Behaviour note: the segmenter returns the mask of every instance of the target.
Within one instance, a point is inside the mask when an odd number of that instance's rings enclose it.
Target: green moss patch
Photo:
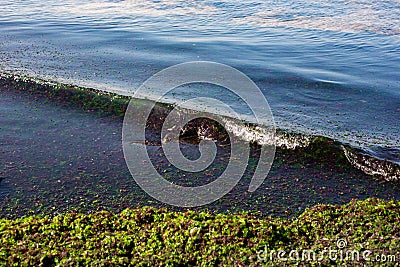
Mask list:
[[[123,117],[130,99],[129,97],[123,96],[108,92],[66,84],[24,77],[2,74],[0,77],[0,85],[4,88],[18,88],[18,90],[25,91],[35,96],[43,96],[50,100],[61,103],[66,106],[71,106],[80,108],[84,110],[95,111],[100,113],[113,115],[119,117]]]
[[[9,266],[56,266],[112,266],[116,265],[147,266],[185,266],[189,265],[204,266],[226,265],[233,266],[294,264],[300,262],[319,265],[357,265],[363,263],[373,266],[375,255],[393,255],[399,252],[400,244],[400,202],[368,199],[363,201],[352,201],[344,206],[319,205],[307,210],[298,217],[291,219],[272,218],[260,219],[243,214],[237,215],[218,214],[212,215],[206,212],[197,212],[189,211],[182,213],[147,207],[139,209],[129,209],[117,214],[102,212],[82,214],[72,212],[51,217],[45,216],[34,216],[11,220],[0,219],[0,263]],[[329,247],[337,249],[337,240],[346,240],[344,250],[356,250],[362,252],[366,250],[372,251],[367,260],[360,256],[359,262],[354,262],[344,259],[331,260],[328,256],[322,259],[301,259],[293,257],[286,261],[279,261],[273,251],[289,251],[313,250],[317,253]],[[384,265],[396,265],[392,260]]]

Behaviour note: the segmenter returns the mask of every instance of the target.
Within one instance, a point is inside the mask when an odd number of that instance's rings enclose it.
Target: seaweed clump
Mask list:
[[[0,264],[10,266],[70,266],[74,265],[115,266],[243,266],[277,265],[301,263],[312,265],[354,265],[363,264],[373,266],[375,255],[396,255],[400,248],[400,202],[375,199],[368,199],[363,201],[354,200],[342,206],[328,205],[318,205],[307,210],[299,216],[291,219],[273,218],[261,219],[244,214],[219,214],[215,215],[205,212],[176,212],[148,207],[129,209],[117,214],[104,211],[86,214],[70,212],[52,217],[46,216],[33,216],[10,220],[0,219]],[[333,261],[331,257],[287,258],[285,262],[279,261],[271,251],[312,251],[318,255],[329,247],[335,249],[339,240],[345,240],[341,247],[344,251],[370,251],[368,258],[349,259],[337,256]],[[386,266],[395,265],[397,262],[387,261]]]

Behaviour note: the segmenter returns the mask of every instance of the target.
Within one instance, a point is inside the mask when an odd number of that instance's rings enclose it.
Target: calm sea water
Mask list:
[[[316,135],[323,135],[360,148],[377,157],[400,163],[400,2],[396,0],[336,0],[330,1],[308,0],[266,0],[178,1],[166,0],[162,1],[74,0],[40,0],[10,1],[0,0],[0,71],[20,73],[31,76],[122,92],[133,90],[154,73],[174,64],[196,60],[204,60],[224,63],[239,69],[253,79],[267,97],[278,127],[287,130]],[[202,91],[194,86],[178,91],[173,97],[188,97]]]

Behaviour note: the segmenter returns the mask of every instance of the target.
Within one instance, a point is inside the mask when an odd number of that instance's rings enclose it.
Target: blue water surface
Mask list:
[[[264,93],[272,109],[278,128],[309,134],[326,136],[362,149],[374,156],[400,163],[400,3],[395,0],[324,1],[312,0],[286,0],[272,1],[268,0],[180,1],[128,1],[109,0],[85,1],[68,0],[42,1],[37,0],[15,1],[0,0],[0,71],[5,72],[14,72],[36,77],[123,93],[133,91],[144,81],[156,72],[174,64],[196,60],[215,61],[233,66],[251,77]],[[178,92],[171,97],[189,98],[198,94],[199,88],[192,86]],[[224,100],[235,104],[234,97]]]

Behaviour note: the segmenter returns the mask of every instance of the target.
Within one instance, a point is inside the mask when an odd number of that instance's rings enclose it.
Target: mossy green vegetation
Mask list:
[[[104,114],[108,114],[119,117],[123,117],[130,99],[129,97],[89,88],[85,88],[69,84],[65,84],[26,77],[2,74],[0,76],[0,80],[2,87],[14,87],[19,89],[17,90],[25,91],[36,96],[43,96],[52,101],[58,102],[66,106],[78,107],[84,110],[95,111]]]
[[[5,266],[132,266],[246,266],[295,264],[301,261],[308,265],[374,265],[375,255],[396,255],[395,259],[391,258],[384,264],[388,266],[398,264],[400,243],[400,202],[375,199],[368,199],[363,201],[353,201],[341,206],[319,205],[309,209],[299,216],[291,219],[273,218],[261,219],[244,214],[219,214],[215,215],[205,212],[171,212],[167,210],[148,207],[137,209],[129,209],[117,214],[104,211],[86,214],[71,212],[52,217],[44,216],[23,217],[15,220],[0,219],[0,263]],[[313,250],[317,253],[327,248],[336,249],[338,239],[346,241],[343,251],[370,251],[367,259],[362,257],[357,261],[340,258],[333,260],[329,256],[313,259],[294,258],[288,261],[279,261],[273,251]]]

